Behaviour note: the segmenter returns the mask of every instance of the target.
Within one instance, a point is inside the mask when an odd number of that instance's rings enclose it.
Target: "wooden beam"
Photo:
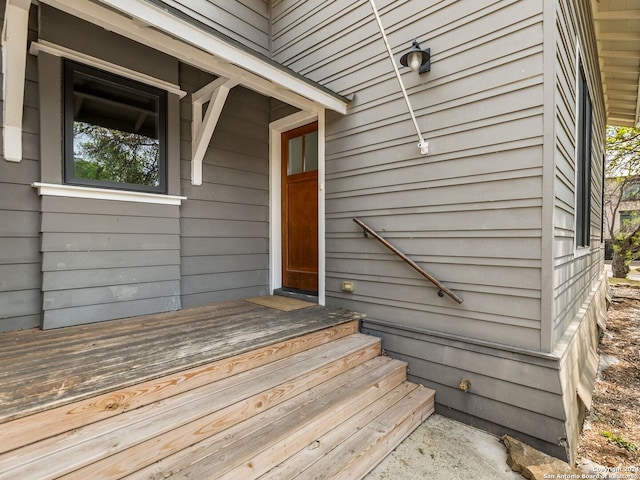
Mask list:
[[[594,20],[629,20],[640,19],[640,9],[628,9],[624,10],[598,11],[594,12]]]
[[[636,100],[636,95],[634,94],[625,94],[622,92],[618,92],[614,90],[607,95],[610,100],[617,100],[630,101],[635,102]]]
[[[5,160],[19,163],[22,159],[22,123],[24,99],[24,89],[26,65],[28,24],[30,0],[7,0],[2,31],[2,67],[3,83],[2,87],[3,99],[3,153]]]
[[[635,91],[638,86],[638,82],[636,78],[631,78],[627,75],[621,76],[622,75],[610,72],[603,72],[603,76],[607,81],[612,89],[616,89],[627,90]]]
[[[618,50],[604,50],[600,52],[600,57],[613,58],[640,59],[640,51]]]
[[[192,144],[191,181],[193,185],[202,185],[202,162],[225,103],[230,89],[238,84],[238,80],[234,79],[229,79],[221,77],[202,88],[193,94],[192,99],[193,103]],[[202,117],[203,105],[208,102],[209,104],[204,119]]]
[[[601,70],[604,72],[619,73],[632,74],[637,76],[640,72],[640,67],[620,66],[604,66]]]
[[[598,33],[596,37],[596,41],[636,41],[640,42],[640,33],[634,32],[611,32],[607,33]]]
[[[635,112],[635,104],[631,104],[630,102],[626,102],[618,100],[614,100],[610,99],[608,103],[610,109],[614,111],[619,114],[623,114],[627,113],[632,116]]]
[[[616,112],[612,112],[611,115],[607,120],[607,124],[611,125],[622,126],[630,126],[632,127],[636,125],[633,115],[625,116],[627,115],[619,114]]]

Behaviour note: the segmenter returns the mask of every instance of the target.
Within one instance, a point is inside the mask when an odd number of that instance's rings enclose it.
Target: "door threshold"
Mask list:
[[[313,292],[304,290],[300,290],[283,287],[283,288],[274,289],[273,294],[274,295],[282,296],[318,304],[318,297],[317,292]]]

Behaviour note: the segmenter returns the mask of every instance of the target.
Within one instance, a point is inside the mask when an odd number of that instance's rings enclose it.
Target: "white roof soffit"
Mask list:
[[[229,79],[237,79],[239,84],[268,96],[272,96],[303,110],[316,111],[325,108],[345,115],[348,103],[345,98],[290,71],[285,68],[249,52],[200,27],[193,22],[178,17],[164,8],[160,8],[144,0],[99,0],[95,2],[88,0],[39,0],[41,2],[148,46],[157,49],[204,70]]]
[[[640,119],[640,0],[591,0],[598,51],[600,67],[602,78],[608,124],[623,126],[635,126]]]

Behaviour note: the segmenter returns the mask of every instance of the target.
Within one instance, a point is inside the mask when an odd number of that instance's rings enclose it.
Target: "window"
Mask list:
[[[288,141],[288,152],[289,157],[288,164],[288,175],[292,175],[305,172],[314,171],[318,169],[318,133],[316,129],[314,131],[290,138]]]
[[[621,201],[636,201],[640,200],[640,182],[636,179],[630,179],[624,183],[622,187],[622,196]]]
[[[632,211],[620,211],[619,215],[620,217],[620,224],[623,225],[628,222],[633,221],[632,220],[634,216],[634,212]]]
[[[577,247],[586,247],[590,245],[590,222],[591,200],[591,148],[592,106],[585,74],[582,62],[579,62],[578,84],[577,127],[576,182],[576,222],[575,241]]]
[[[165,91],[67,60],[64,69],[64,181],[69,184],[160,193],[166,193],[166,95]]]

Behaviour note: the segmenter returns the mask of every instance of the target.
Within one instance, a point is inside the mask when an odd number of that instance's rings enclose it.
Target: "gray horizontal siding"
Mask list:
[[[269,21],[268,2],[257,0],[225,0],[224,2],[207,0],[162,0],[162,3],[175,8],[201,23],[218,31],[227,36],[264,55],[269,55]]]
[[[182,161],[181,172],[182,194],[189,198],[181,205],[181,279],[182,305],[187,306],[260,295],[268,293],[268,259],[269,233],[268,228],[269,176],[268,143],[269,99],[237,86],[230,93],[203,161],[203,185],[191,186],[190,177],[191,145],[190,141],[191,105],[187,97],[181,104],[182,143],[181,152]],[[181,87],[187,91],[195,91],[212,79],[184,64],[181,68]]]
[[[554,320],[552,338],[554,344],[562,338],[569,326],[575,319],[602,272],[603,254],[601,242],[602,182],[605,115],[600,82],[596,47],[588,12],[575,2],[559,1],[556,5],[555,119],[556,141],[554,147],[555,166],[554,239]],[[577,42],[580,46],[580,54],[587,75],[593,108],[592,118],[591,247],[587,254],[576,256],[574,235],[575,221],[575,177],[576,125],[577,119],[576,106]]]
[[[178,310],[180,307],[178,294],[163,297],[146,299],[135,299],[124,301],[117,303],[109,303],[107,307],[99,305],[81,306],[77,306],[67,309],[58,309],[45,311],[45,319],[44,328],[56,328],[71,325],[78,325],[100,321],[104,321],[131,317],[169,311]]]
[[[370,318],[396,321],[410,328],[423,328],[530,349],[540,349],[543,112],[542,5],[538,1],[476,2],[441,2],[429,5],[409,1],[379,2],[378,7],[396,60],[415,37],[432,52],[432,71],[421,76],[401,70],[419,124],[432,149],[428,156],[421,156],[416,146],[417,139],[368,1],[309,2],[285,0],[273,5],[273,58],[342,94],[356,94],[346,117],[327,119],[326,157],[327,301],[365,312]],[[464,299],[462,306],[436,295],[436,289],[373,240],[364,238],[351,219],[357,215]],[[341,280],[356,281],[354,294],[342,293]]]
[[[436,390],[436,400],[438,412],[482,427],[499,435],[506,433],[515,434],[537,448],[562,457],[566,454],[559,441],[564,435],[565,415],[562,398],[563,390],[560,383],[558,359],[497,349],[455,339],[406,330],[404,326],[395,328],[392,321],[384,324],[365,320],[363,328],[365,332],[382,338],[382,346],[387,353],[408,363],[409,378]],[[464,377],[471,381],[471,388],[466,392],[459,390],[459,384]]]
[[[7,162],[0,155],[0,332],[38,326],[41,322],[42,308],[39,225],[40,221],[40,206],[38,196],[30,184],[40,179],[39,157],[40,159],[39,140],[40,131],[36,59],[25,52],[27,59],[23,116],[23,160],[19,163]],[[37,7],[33,7],[30,12],[29,23],[29,40],[36,39],[38,24]],[[0,20],[5,11],[5,0],[0,2]],[[2,150],[2,135],[0,135],[0,153]],[[2,107],[2,98],[0,98],[0,110]]]
[[[58,197],[42,197],[42,267],[44,328],[54,328],[69,325],[88,323],[180,309],[179,207],[172,206]]]
[[[49,233],[42,238],[42,251],[53,252],[65,251],[69,252],[102,251],[108,252],[112,251],[147,250],[166,250],[179,249],[180,242],[176,235],[162,235],[156,234],[152,235],[138,234],[98,234],[86,232],[78,232],[74,233]]]

